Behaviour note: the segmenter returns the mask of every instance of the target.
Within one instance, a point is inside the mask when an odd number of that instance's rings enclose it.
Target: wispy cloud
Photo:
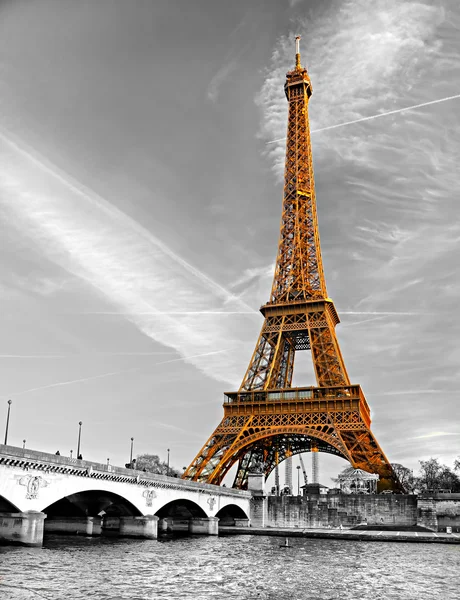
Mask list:
[[[438,389],[402,389],[404,390],[392,391],[383,392],[379,395],[386,396],[392,396],[413,395],[437,394],[442,394],[444,390]]]
[[[232,60],[227,62],[221,67],[218,70],[213,76],[208,86],[207,91],[207,96],[212,102],[216,102],[218,98],[222,84],[224,83],[235,70],[237,67],[237,60]]]
[[[294,61],[294,33],[302,34],[301,52],[314,86],[309,106],[321,236],[329,292],[335,301],[340,316],[349,316],[337,332],[350,374],[372,395],[385,396],[386,420],[402,397],[413,396],[418,407],[428,405],[428,396],[442,397],[446,411],[454,399],[448,392],[460,384],[458,343],[459,327],[454,314],[460,298],[460,282],[455,258],[460,252],[460,230],[456,190],[460,188],[458,133],[460,129],[460,65],[456,58],[460,49],[460,14],[455,0],[437,2],[386,0],[332,0],[311,11],[308,18],[300,18],[289,35],[278,38],[257,102],[262,111],[260,138],[267,143],[263,150],[278,181],[283,177],[287,105],[281,84]]]
[[[248,352],[240,352],[248,340],[248,321],[252,322],[256,312],[221,285],[184,259],[169,246],[105,200],[46,161],[29,148],[3,134],[1,152],[3,167],[0,177],[1,198],[0,202],[10,226],[31,239],[40,253],[73,275],[92,285],[109,302],[144,334],[174,350],[209,376],[235,385],[243,372]],[[230,322],[219,315],[226,310],[240,316]],[[215,349],[229,351],[226,357]]]
[[[366,316],[369,315],[392,316],[416,316],[422,314],[431,314],[429,313],[410,312],[398,311],[346,311],[341,310],[339,314],[356,315],[362,315]]]
[[[60,359],[58,358],[67,359],[74,359],[79,356],[90,357],[114,357],[118,356],[122,357],[127,356],[149,356],[175,354],[172,352],[163,352],[159,351],[153,352],[130,352],[85,352],[80,354],[76,353],[70,354],[32,354],[28,355],[24,354],[0,354],[0,359]]]
[[[436,28],[443,18],[442,9],[413,0],[402,3],[397,0],[386,1],[376,0],[371,8],[366,0],[348,0],[344,2],[333,2],[315,18],[300,20],[296,31],[280,39],[273,53],[271,64],[258,100],[265,113],[260,136],[268,140],[284,140],[287,109],[283,91],[279,83],[293,64],[293,33],[303,33],[302,56],[312,77],[314,92],[312,100],[311,122],[313,131],[326,130],[345,123],[357,122],[383,112],[389,113],[395,103],[405,104],[402,94],[422,80],[421,64],[434,58],[439,50],[439,42],[434,39]],[[337,151],[344,157],[357,159],[365,150],[369,143],[356,139],[348,130],[333,138],[316,140],[316,152]],[[268,153],[278,174],[283,172],[283,151],[275,146]],[[402,88],[394,85],[397,80],[402,83]],[[421,100],[410,105],[424,104]],[[426,102],[438,99],[428,98]]]
[[[432,432],[430,433],[410,438],[411,439],[427,439],[439,437],[452,436],[460,436],[460,432]]]

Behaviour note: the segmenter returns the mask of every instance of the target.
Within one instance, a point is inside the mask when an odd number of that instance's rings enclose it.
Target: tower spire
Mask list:
[[[301,36],[297,35],[295,38],[296,50],[295,61],[296,59],[296,64],[295,66],[296,70],[301,70],[300,49],[300,42]]]

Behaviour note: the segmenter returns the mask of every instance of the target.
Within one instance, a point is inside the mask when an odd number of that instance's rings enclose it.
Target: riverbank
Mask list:
[[[419,531],[392,531],[388,530],[374,531],[376,530],[327,529],[272,528],[219,526],[219,535],[250,535],[328,539],[332,539],[356,541],[398,542],[427,543],[460,544],[460,534],[456,533],[449,534],[441,532]]]

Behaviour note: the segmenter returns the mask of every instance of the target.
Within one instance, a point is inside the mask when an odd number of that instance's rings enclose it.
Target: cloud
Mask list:
[[[294,58],[294,33],[302,33],[302,61],[308,65],[314,91],[310,118],[313,130],[332,128],[341,123],[362,120],[380,112],[389,112],[407,91],[418,83],[422,84],[423,68],[439,51],[440,42],[433,37],[443,17],[443,9],[417,1],[377,0],[370,7],[367,0],[349,0],[344,2],[333,2],[314,18],[299,20],[296,31],[280,38],[272,54],[271,63],[257,101],[264,113],[260,136],[266,140],[283,139],[286,126],[287,106],[281,84],[287,70],[292,69]],[[365,153],[366,141],[354,138],[349,129],[333,138],[316,139],[316,152],[337,152],[343,157],[358,159]],[[266,150],[279,177],[283,168],[283,153],[276,147]],[[436,100],[428,97],[425,101]]]
[[[411,395],[437,394],[444,392],[439,389],[415,389],[411,390],[406,389],[402,390],[394,391],[389,391],[381,393],[380,395],[385,396],[390,396]]]
[[[460,436],[460,432],[432,432],[427,434],[410,438],[411,439],[426,439],[438,437],[451,436]]]
[[[416,316],[421,314],[417,312],[388,311],[349,311],[345,310],[340,312],[340,314],[355,315],[362,315],[366,316],[368,315],[391,316]]]
[[[233,289],[244,286],[246,287],[255,281],[269,279],[273,278],[273,275],[275,267],[275,263],[271,263],[257,267],[252,267],[245,269],[240,277],[230,285],[230,288]]]
[[[73,359],[79,356],[91,357],[92,356],[105,357],[128,356],[150,356],[174,354],[174,351],[168,352],[163,352],[159,351],[155,352],[93,352],[95,353],[84,351],[86,352],[80,354],[76,353],[70,354],[32,354],[28,355],[24,354],[0,354],[0,359],[52,359],[61,358],[65,359],[69,358]]]
[[[215,73],[207,87],[207,96],[212,102],[216,102],[220,93],[220,89],[224,82],[228,79],[232,72],[236,70],[237,66],[237,60],[230,60]]]
[[[3,167],[0,177],[0,204],[10,227],[30,239],[37,252],[98,290],[102,298],[109,302],[145,335],[177,351],[182,358],[213,378],[236,385],[242,374],[250,352],[242,352],[248,343],[252,346],[258,328],[255,311],[221,285],[181,257],[169,246],[108,202],[17,142],[3,135],[1,154]],[[225,311],[233,312],[236,316],[232,321],[219,317]]]
[[[262,149],[277,180],[282,180],[287,111],[282,81],[294,62],[294,34],[301,33],[302,64],[306,64],[314,87],[309,106],[316,184],[321,239],[328,288],[341,316],[351,315],[338,330],[338,338],[351,376],[373,395],[386,395],[387,416],[400,396],[411,395],[427,415],[428,396],[443,397],[443,409],[450,410],[454,402],[450,393],[460,384],[458,339],[460,329],[455,315],[460,298],[457,258],[460,251],[460,225],[458,219],[458,199],[455,190],[460,189],[459,102],[460,64],[456,58],[460,50],[460,15],[457,1],[445,0],[435,3],[411,0],[331,1],[312,10],[308,19],[300,17],[289,35],[280,37],[272,53],[263,84],[256,100],[262,114],[259,136],[265,142],[280,140]]]

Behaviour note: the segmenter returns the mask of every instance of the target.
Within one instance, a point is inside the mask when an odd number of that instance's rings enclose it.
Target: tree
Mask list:
[[[409,494],[414,492],[417,486],[417,481],[414,475],[412,470],[398,463],[391,463],[394,472],[402,486],[405,492]]]
[[[454,470],[460,470],[460,456],[455,460],[454,465]]]
[[[448,467],[443,465],[440,473],[439,474],[439,488],[444,489],[449,489],[453,492],[460,491],[460,479],[455,472]]]
[[[431,458],[425,461],[421,460],[419,461],[420,465],[420,474],[418,478],[418,485],[422,490],[433,489],[439,489],[439,477],[442,467],[437,458]]]
[[[448,489],[454,491],[460,490],[460,479],[456,473],[448,467],[440,463],[438,459],[432,458],[426,461],[420,461],[420,475],[418,479],[418,485],[423,490],[427,490]],[[458,468],[457,462],[456,460],[454,468]]]
[[[168,470],[168,464],[160,459],[157,455],[147,454],[137,455],[136,462],[134,468],[138,470],[144,470],[148,472],[176,477],[180,476],[180,472],[173,467],[169,466],[169,473]]]

